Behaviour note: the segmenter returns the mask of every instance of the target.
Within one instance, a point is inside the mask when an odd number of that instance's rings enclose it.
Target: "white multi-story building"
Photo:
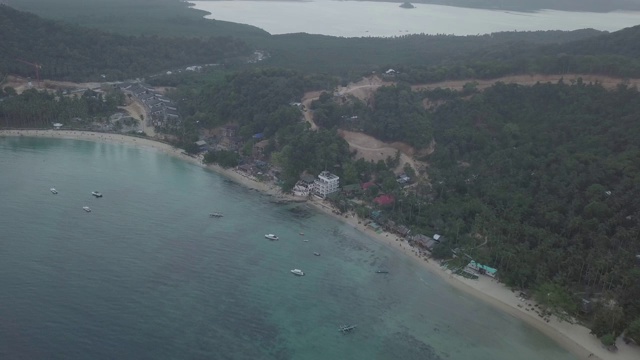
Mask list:
[[[314,182],[313,191],[314,194],[323,199],[328,195],[332,193],[337,192],[339,188],[339,177],[327,171],[322,171],[318,177]]]

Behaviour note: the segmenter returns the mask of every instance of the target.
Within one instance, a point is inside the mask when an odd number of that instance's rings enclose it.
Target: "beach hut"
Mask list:
[[[60,130],[60,128],[64,125],[60,123],[55,123],[54,122],[53,127],[56,130]]]

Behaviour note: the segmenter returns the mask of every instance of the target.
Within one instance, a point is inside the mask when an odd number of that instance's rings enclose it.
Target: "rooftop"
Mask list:
[[[323,171],[317,176],[325,180],[332,180],[339,179],[339,177],[337,175],[333,174],[328,171]]]

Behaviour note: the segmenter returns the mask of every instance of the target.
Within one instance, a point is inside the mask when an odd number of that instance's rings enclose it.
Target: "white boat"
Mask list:
[[[279,237],[273,234],[265,234],[265,238],[272,240],[279,240]]]
[[[57,190],[54,188],[50,188],[50,191],[54,194],[58,194]]]
[[[97,191],[93,191],[91,194],[97,198],[99,198],[103,196],[100,192]]]
[[[315,257],[316,256],[320,256],[321,254],[318,252],[314,252]]]
[[[91,210],[88,206],[84,206],[83,209],[84,210],[87,212],[91,212]]]
[[[300,276],[304,276],[304,272],[302,270],[298,269],[292,269],[291,272],[292,273],[295,275]]]

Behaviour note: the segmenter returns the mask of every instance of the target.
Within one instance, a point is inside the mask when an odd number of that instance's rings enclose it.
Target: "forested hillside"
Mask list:
[[[101,75],[105,75],[107,80],[117,80],[143,76],[180,66],[215,63],[229,58],[246,55],[250,52],[246,44],[236,39],[226,37],[201,39],[195,38],[169,38],[121,36],[42,19],[34,15],[16,10],[4,5],[0,5],[0,33],[2,37],[0,44],[0,72],[35,77],[35,71],[32,66],[22,63],[18,59],[41,65],[40,74],[41,78],[72,80],[102,79]]]
[[[433,136],[436,151],[422,159],[428,162],[429,183],[420,184],[408,191],[398,191],[375,175],[378,185],[397,199],[394,207],[385,209],[393,221],[411,226],[416,233],[445,233],[451,241],[436,248],[436,257],[450,257],[453,251],[499,269],[501,280],[516,288],[531,289],[539,302],[560,314],[584,318],[597,336],[622,333],[634,321],[640,325],[640,253],[640,151],[636,142],[640,137],[640,92],[622,85],[610,92],[601,85],[578,83],[540,84],[531,87],[497,84],[479,93],[471,86],[461,92],[440,89],[414,93],[405,85],[380,88],[368,105],[352,98],[345,102],[325,94],[312,105],[322,127],[335,127],[364,131],[381,139],[406,142],[423,149],[426,144],[419,136]],[[432,105],[423,115],[416,107],[423,99]],[[583,299],[592,302],[593,310],[583,311]],[[630,331],[636,338],[640,339],[640,332]],[[371,169],[359,173],[372,174]]]
[[[417,220],[434,229],[447,228],[450,234],[456,234],[453,247],[460,247],[476,258],[501,269],[501,279],[511,285],[534,289],[559,284],[565,302],[555,305],[574,315],[578,315],[582,299],[592,300],[597,304],[591,327],[598,336],[610,333],[619,334],[632,320],[640,318],[640,264],[635,257],[640,251],[640,166],[640,152],[636,144],[640,135],[640,94],[637,89],[620,86],[616,91],[607,91],[599,85],[561,84],[527,87],[499,84],[467,100],[459,98],[437,108],[433,114],[437,150],[431,158],[434,198],[427,216]],[[490,239],[486,245],[478,247],[474,233]],[[460,228],[453,228],[461,219]]]
[[[474,75],[470,72],[451,68],[452,64],[464,68],[472,63],[478,76],[499,76],[509,72],[530,71],[521,66],[505,64],[498,66],[497,61],[502,61],[506,55],[510,58],[520,54],[520,47],[513,53],[514,43],[536,53],[535,44],[559,44],[595,36],[602,32],[587,29],[568,32],[556,31],[508,32],[477,36],[413,35],[391,38],[343,38],[319,35],[300,34],[272,35],[251,26],[204,19],[203,12],[188,8],[186,3],[175,0],[109,0],[58,0],[54,2],[45,0],[9,0],[8,4],[22,10],[31,11],[41,16],[126,35],[136,34],[155,35],[163,37],[183,36],[187,37],[230,36],[241,39],[254,48],[267,51],[270,58],[260,63],[265,66],[289,68],[307,72],[328,73],[354,79],[381,67],[397,67],[401,65],[434,67],[437,79]]]
[[[354,98],[348,98],[344,105],[338,105],[330,94],[324,92],[318,100],[314,101],[311,107],[314,111],[314,122],[319,126],[327,129],[338,127],[350,130],[364,132],[384,141],[402,141],[419,148],[427,147],[433,138],[430,115],[423,109],[421,94],[414,92],[405,83],[400,85],[383,87],[378,90],[368,105]]]
[[[31,12],[41,17],[64,21],[76,25],[84,26],[125,35],[153,35],[175,37],[199,37],[222,36],[246,37],[265,36],[266,32],[253,26],[222,21],[204,19],[206,12],[189,8],[187,1],[173,0],[6,0],[0,1],[19,10]]]
[[[640,36],[640,25],[614,32],[561,43],[533,44],[529,42],[515,40],[515,34],[512,42],[487,44],[485,47],[471,50],[463,56],[438,63],[424,63],[420,65],[411,65],[407,62],[396,62],[390,66],[402,73],[395,77],[399,80],[417,84],[421,83],[442,81],[448,79],[471,79],[475,78],[490,79],[512,74],[536,73],[541,74],[568,74],[573,73],[606,75],[616,77],[640,77],[640,47],[637,40]]]

